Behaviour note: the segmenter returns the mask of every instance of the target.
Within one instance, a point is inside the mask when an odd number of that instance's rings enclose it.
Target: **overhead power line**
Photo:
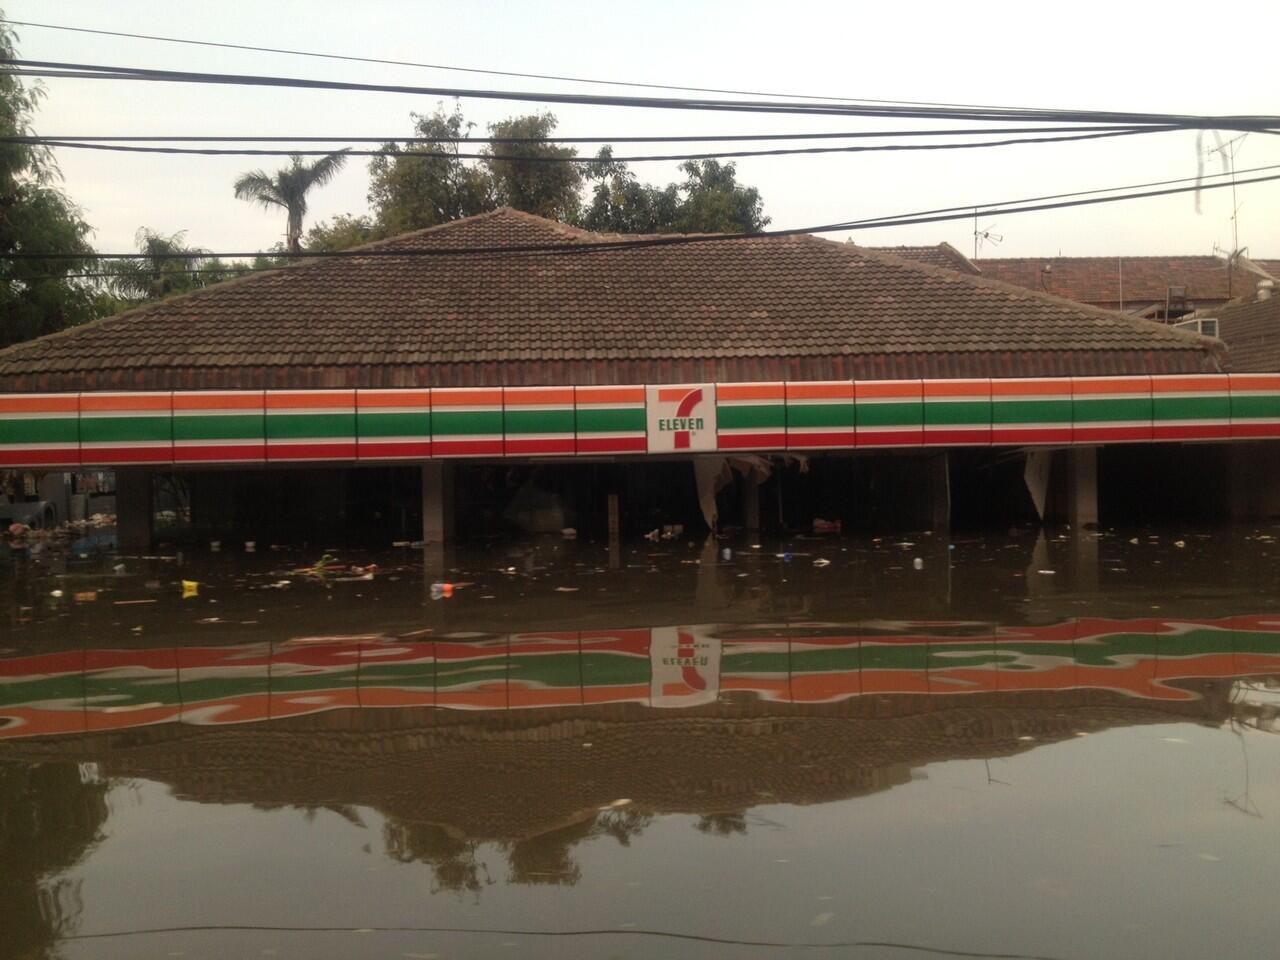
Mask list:
[[[365,83],[272,76],[207,73],[32,60],[0,60],[0,64],[30,69],[34,72],[80,70],[96,79],[111,79],[362,92],[374,92],[564,104],[658,109],[783,114],[1011,121],[1035,122],[1055,120],[1065,122],[1184,126],[1189,128],[1259,130],[1280,127],[1280,116],[1205,116],[1132,112],[1000,108],[904,107],[889,105],[856,105],[827,102],[798,104],[775,101],[717,100],[576,94]]]
[[[294,253],[266,254],[259,251],[247,252],[163,253],[146,255],[149,260],[201,260],[213,258],[233,259],[278,256],[290,259],[427,259],[464,256],[507,257],[529,255],[576,255],[634,249],[850,231],[887,227],[916,225],[969,219],[976,210],[1001,216],[1165,196],[1280,180],[1280,173],[1239,180],[1235,180],[1102,196],[1059,195],[1075,198],[1043,203],[1028,201],[1011,201],[993,204],[972,204],[919,213],[751,233],[734,233],[641,237],[631,240],[549,244],[528,244],[403,250],[377,246],[339,251],[303,251]],[[59,260],[137,260],[141,255],[134,253],[95,253],[70,256],[64,253],[18,251],[0,256],[0,261]]]
[[[1060,126],[941,128],[898,130],[748,134],[704,134],[643,136],[639,135],[592,137],[557,136],[553,137],[411,136],[390,135],[386,136],[177,135],[72,135],[52,134],[0,137],[0,142],[35,143],[44,140],[114,143],[367,143],[512,145],[523,144],[581,144],[723,142],[900,138],[923,137],[1106,132],[1133,130],[1135,125],[1074,125]]]
[[[341,151],[311,149],[178,147],[68,141],[42,137],[21,139],[25,142],[49,147],[138,154],[197,156],[326,156],[339,152],[355,157],[376,157],[381,156],[429,159],[505,160],[536,164],[564,163],[590,165],[606,162],[592,155],[544,155],[498,154],[428,151],[400,151],[345,149]],[[781,148],[677,154],[618,156],[609,157],[610,162],[631,163],[849,153],[973,149],[1018,145],[1074,142],[1163,132],[1184,129],[1179,127],[1137,127],[1107,132],[981,141],[879,144]],[[557,142],[547,140],[542,143],[553,147]],[[10,142],[10,138],[0,137],[0,142]]]
[[[921,101],[839,97],[703,87],[519,72],[340,54],[144,34],[25,21],[0,19],[12,25],[104,36],[225,49],[351,62],[420,68],[496,76],[587,84],[726,95],[858,103],[875,103],[930,106],[988,107],[984,105],[944,103]]]

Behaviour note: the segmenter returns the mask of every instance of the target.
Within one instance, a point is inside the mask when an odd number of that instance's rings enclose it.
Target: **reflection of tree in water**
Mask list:
[[[476,857],[479,842],[456,838],[439,825],[391,819],[384,825],[384,844],[389,857],[404,863],[419,862],[428,864],[432,869],[436,884],[434,892],[442,890],[479,893],[482,887],[492,883],[486,865]]]
[[[102,828],[109,814],[105,798],[109,785],[83,777],[78,765],[67,763],[29,765],[0,763],[0,928],[4,948],[17,958],[52,957],[56,942],[76,924],[82,909],[78,882],[57,876],[74,866],[103,837]]]
[[[609,837],[626,847],[651,821],[653,815],[632,810],[609,809],[598,812],[594,817],[536,836],[502,843],[498,847],[506,857],[509,869],[507,882],[515,884],[547,884],[574,885],[581,879],[581,869],[572,856],[572,847],[596,837]],[[432,868],[437,890],[478,893],[492,882],[485,862],[478,857],[480,842],[459,838],[439,825],[392,819],[384,826],[384,839],[387,855],[401,862],[423,862]]]
[[[747,833],[747,824],[745,812],[735,812],[733,813],[720,813],[701,815],[694,825],[698,831],[711,835],[725,837]]]

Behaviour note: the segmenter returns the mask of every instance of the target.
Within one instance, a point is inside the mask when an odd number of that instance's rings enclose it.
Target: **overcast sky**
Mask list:
[[[1280,114],[1274,7],[1257,2],[1235,3],[1227,16],[1168,17],[1146,3],[969,4],[658,0],[634,4],[465,0],[223,0],[212,5],[145,0],[0,0],[11,19],[490,69],[828,96],[1067,108],[1218,114]],[[739,179],[760,188],[773,227],[792,227],[1195,175],[1196,134],[1179,132],[1103,141],[942,152],[743,159]],[[410,111],[431,112],[437,100],[407,95],[50,79],[36,129],[42,134],[410,135]],[[67,192],[82,206],[100,251],[129,251],[137,228],[187,232],[190,243],[220,251],[263,249],[282,238],[284,218],[233,199],[232,184],[240,171],[278,164],[273,158],[112,155],[61,149],[58,154]],[[1046,213],[984,217],[979,224],[1004,237],[981,256],[1202,254],[1232,246],[1230,190],[1205,192],[1198,215],[1190,194]],[[19,54],[25,58],[223,72],[257,73],[382,83],[615,93],[611,88],[213,49],[19,27]],[[723,115],[581,106],[555,108],[561,134],[581,136],[884,129],[882,120]],[[1239,242],[1255,257],[1280,257],[1280,181],[1239,188]],[[313,198],[309,221],[366,208],[367,163],[360,158]],[[973,224],[964,222],[858,232],[856,242],[879,245],[948,242],[971,255]],[[1252,135],[1238,145],[1237,169],[1280,163],[1280,136]],[[530,109],[526,104],[471,99],[461,109],[480,126]],[[636,165],[640,178],[662,184],[678,177],[674,163]]]

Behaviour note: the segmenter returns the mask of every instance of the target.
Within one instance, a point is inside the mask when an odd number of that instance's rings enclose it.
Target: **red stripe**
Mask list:
[[[647,438],[642,435],[630,437],[615,437],[601,438],[578,436],[577,441],[577,453],[622,453],[635,452],[642,453],[647,451]]]
[[[439,457],[462,456],[500,456],[504,453],[502,439],[473,440],[452,440],[434,439],[433,444],[433,455]]]
[[[162,447],[150,448],[105,447],[81,449],[81,464],[86,465],[98,464],[105,465],[143,463],[171,463],[173,456],[173,449],[167,445]]]
[[[924,446],[969,444],[982,445],[990,444],[991,439],[991,429],[987,427],[960,428],[924,431],[923,442]]]
[[[414,459],[431,457],[432,443],[428,440],[384,441],[368,441],[362,440],[358,442],[357,451],[358,458],[362,460],[375,459],[397,459],[401,458]]]
[[[717,439],[717,448],[722,449],[738,449],[759,448],[784,449],[786,445],[786,435],[784,431],[775,433],[766,433],[719,435]]]
[[[327,460],[352,460],[356,458],[356,444],[354,440],[282,445],[267,443],[268,461]]]
[[[855,443],[855,432],[851,430],[837,431],[815,432],[800,434],[787,433],[787,448],[792,449],[835,447],[853,447]]]
[[[1072,427],[1068,426],[1048,428],[1025,428],[1003,427],[992,429],[992,441],[993,445],[1006,444],[1053,443],[1070,443],[1072,439]]]
[[[507,439],[505,443],[505,453],[509,455],[530,454],[575,454],[575,441],[573,436],[560,438],[520,439]]]
[[[901,446],[922,446],[923,429],[917,428],[905,430],[894,430],[872,433],[855,430],[856,445],[860,447]]]
[[[1160,425],[1156,423],[1153,427],[1153,439],[1160,440],[1222,439],[1230,438],[1231,433],[1231,424]]]
[[[1074,426],[1072,434],[1072,443],[1103,442],[1146,441],[1153,439],[1150,425],[1128,426],[1108,426],[1100,425],[1086,427]]]
[[[1236,438],[1271,438],[1280,437],[1280,422],[1273,423],[1235,423],[1231,425],[1231,437]]]
[[[174,463],[190,462],[227,462],[266,461],[266,442],[235,444],[219,446],[190,446],[174,447]]]
[[[9,466],[59,466],[80,466],[80,455],[78,449],[63,450],[53,449],[0,448],[0,465]]]

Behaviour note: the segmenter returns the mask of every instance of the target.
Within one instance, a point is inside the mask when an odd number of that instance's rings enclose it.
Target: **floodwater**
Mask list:
[[[778,543],[665,541],[621,546],[546,540],[425,557],[407,550],[322,556],[270,546],[145,559],[17,549],[0,557],[0,956],[69,958],[880,957],[1198,958],[1275,956],[1280,829],[1280,529],[1225,528],[870,539],[804,538]]]

